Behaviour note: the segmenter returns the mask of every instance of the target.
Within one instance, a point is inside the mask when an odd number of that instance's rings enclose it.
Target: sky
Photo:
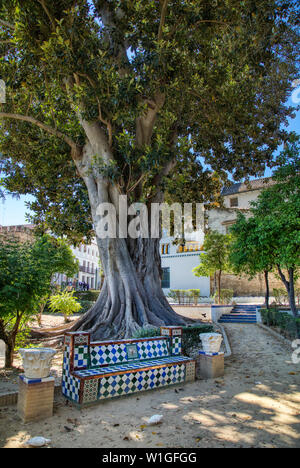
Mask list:
[[[29,196],[22,196],[18,199],[12,198],[11,196],[7,196],[5,201],[0,201],[0,225],[6,226],[10,225],[14,225],[25,224],[29,222],[26,218],[26,213],[29,213],[29,211],[25,204],[26,201],[33,201],[35,197]],[[297,111],[294,119],[290,119],[289,124],[287,128],[290,131],[294,131],[298,134],[300,134],[300,111]],[[295,88],[294,92],[287,103],[287,105],[295,106],[300,103],[300,83],[299,86]],[[272,171],[268,168],[266,168],[264,176],[268,177],[272,175]]]

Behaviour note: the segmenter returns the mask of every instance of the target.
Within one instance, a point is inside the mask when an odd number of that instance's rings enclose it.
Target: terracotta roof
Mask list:
[[[222,190],[221,194],[224,196],[232,195],[238,193],[262,189],[275,184],[276,182],[270,177],[268,178],[262,178],[249,181],[247,183],[243,182],[239,183],[236,183],[228,187],[224,187]]]

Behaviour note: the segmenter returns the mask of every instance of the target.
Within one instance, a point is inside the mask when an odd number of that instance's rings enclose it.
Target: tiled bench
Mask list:
[[[141,391],[149,390],[175,384],[195,380],[195,360],[181,355],[181,343],[182,327],[161,327],[161,336],[146,338],[117,340],[113,341],[91,342],[89,332],[69,332],[65,333],[63,363],[62,392],[65,397],[80,406],[89,404],[109,398],[122,396]]]

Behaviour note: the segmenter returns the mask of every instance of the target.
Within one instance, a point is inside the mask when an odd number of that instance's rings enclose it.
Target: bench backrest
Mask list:
[[[130,362],[140,360],[155,359],[163,357],[173,356],[181,354],[181,337],[182,331],[181,327],[161,327],[161,336],[135,339],[111,340],[96,342],[91,342],[89,332],[67,332],[65,335],[65,350],[68,350],[67,355],[70,362],[70,370],[74,370],[99,367]]]

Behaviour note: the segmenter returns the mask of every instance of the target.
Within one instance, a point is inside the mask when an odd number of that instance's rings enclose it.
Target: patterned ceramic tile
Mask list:
[[[172,338],[172,355],[180,355],[181,353],[181,337],[176,337]]]
[[[185,365],[174,365],[176,366],[165,367],[157,369],[152,369],[145,371],[141,371],[107,377],[103,377],[100,381],[100,386],[99,399],[110,398],[125,395],[136,392],[147,390],[181,382],[184,381],[185,371]]]
[[[79,402],[79,396],[80,380],[74,376],[70,375],[70,349],[69,345],[65,345],[63,360],[62,383],[62,393],[68,398],[74,401]]]
[[[168,344],[168,340],[166,339],[163,339],[159,340],[152,340],[140,342],[137,343],[137,346],[139,355],[139,359],[143,360],[146,359],[150,359],[159,357],[168,356],[169,355]]]
[[[108,365],[120,363],[127,361],[127,357],[126,344],[122,343],[123,344],[97,345],[91,345],[90,348],[91,362],[91,366],[93,367],[101,365]]]
[[[98,395],[99,383],[100,379],[91,379],[89,380],[85,380],[84,383],[83,390],[82,403],[92,402],[97,400],[98,399]]]
[[[89,361],[89,347],[88,345],[84,345],[78,346],[78,345],[74,347],[74,369],[79,368],[88,367]]]
[[[102,375],[112,373],[128,371],[138,369],[145,367],[157,366],[161,365],[170,364],[174,361],[174,357],[169,357],[163,358],[153,360],[149,360],[126,363],[122,365],[116,365],[109,367],[104,367],[92,369],[80,370],[73,372],[78,377],[88,377]],[[190,361],[190,358],[183,356],[176,356],[176,361],[180,363],[184,363],[185,362]]]

